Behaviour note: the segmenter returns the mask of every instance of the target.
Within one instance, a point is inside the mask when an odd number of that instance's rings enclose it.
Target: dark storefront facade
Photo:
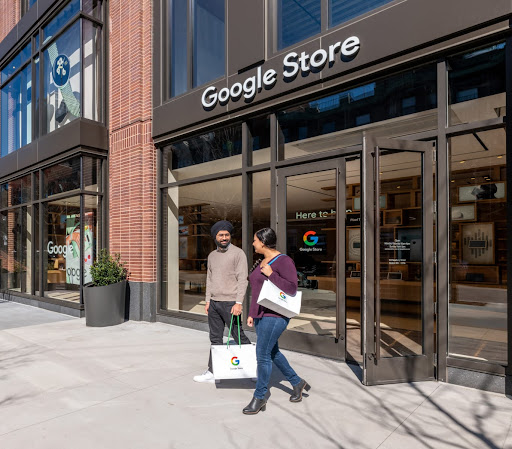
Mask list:
[[[104,29],[105,6],[103,2],[73,0],[66,2],[23,2],[22,9],[24,16],[9,36],[26,33],[25,37],[12,45],[8,36],[2,43],[1,104],[0,213],[0,291],[8,298],[16,297],[18,301],[36,305],[43,303],[46,308],[78,316],[83,314],[83,285],[90,281],[89,268],[106,239],[105,219],[106,215],[107,131],[105,126]]]
[[[504,391],[511,337],[508,282],[511,220],[509,202],[507,98],[511,91],[510,1],[498,1],[490,9],[480,2],[362,1],[318,0],[298,3],[280,0],[266,2],[173,0],[154,2],[153,138],[159,151],[158,258],[158,320],[203,328],[206,257],[213,247],[208,228],[220,218],[235,223],[234,243],[242,247],[253,264],[252,234],[266,225],[277,229],[279,249],[294,258],[303,299],[302,313],[291,321],[281,343],[289,349],[360,363],[365,384],[435,379]]]

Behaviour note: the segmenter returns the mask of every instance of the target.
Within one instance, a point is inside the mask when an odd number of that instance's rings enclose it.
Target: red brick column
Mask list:
[[[0,42],[2,41],[17,23],[20,19],[21,10],[20,9],[20,0],[2,0],[0,3]]]
[[[111,28],[110,33],[110,115],[109,186],[110,200],[109,223],[110,251],[121,253],[122,259],[126,261],[131,274],[130,281],[136,283],[155,283],[156,277],[156,151],[151,139],[152,121],[151,81],[152,71],[152,0],[111,0],[110,5]]]

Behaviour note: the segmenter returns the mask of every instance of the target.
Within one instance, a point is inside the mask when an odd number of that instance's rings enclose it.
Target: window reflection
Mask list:
[[[187,0],[170,0],[170,15],[169,20],[171,24],[171,71],[171,96],[177,96],[187,91],[188,86],[187,75],[188,77],[187,62],[187,35],[188,31],[187,20]]]
[[[374,9],[391,2],[393,0],[329,0],[329,26],[334,26],[352,19]]]
[[[44,197],[48,197],[55,194],[76,190],[80,188],[80,158],[76,157],[67,161],[63,161],[55,165],[43,170],[44,182]]]
[[[13,152],[32,141],[32,69],[29,64],[5,86],[1,91],[1,157],[5,156]]]
[[[285,48],[321,32],[321,0],[307,0],[303,1],[289,0],[277,0],[277,44],[278,50]]]
[[[3,289],[24,293],[31,293],[32,289],[32,248],[35,242],[33,241],[31,231],[33,218],[32,209],[29,207],[22,207],[0,213],[0,290]]]
[[[304,156],[317,152],[345,147],[362,143],[362,130],[370,130],[369,124],[383,122],[378,132],[390,138],[437,128],[436,66],[431,65],[412,70],[307,103],[278,113],[278,118],[285,143],[285,158]],[[409,119],[392,120],[407,115],[414,115]],[[350,129],[365,126],[359,130],[345,131]],[[376,130],[375,124],[371,129]]]
[[[505,42],[491,46],[479,49],[448,59],[449,94],[450,108],[449,122],[453,125],[463,123],[468,123],[480,120],[490,119],[504,116],[506,103]]]
[[[168,182],[224,171],[237,168],[241,168],[242,164],[241,156],[242,148],[241,125],[236,125],[215,130],[171,144],[167,149],[172,154],[168,154],[166,160],[166,166],[167,174],[164,173],[164,180],[168,176]]]
[[[199,86],[217,78],[225,74],[225,5],[224,0],[194,0],[194,60],[193,87]]]
[[[506,163],[505,158],[506,146],[504,129],[491,130],[455,137],[450,140],[451,155],[450,209],[451,222],[450,231],[450,264],[449,353],[506,364],[507,358],[507,258]]]
[[[46,117],[44,131],[47,133],[55,130],[77,118],[81,115],[80,59],[80,22],[76,21],[67,31],[48,47],[44,53],[44,100],[47,106],[43,110]],[[55,73],[59,71],[58,79],[54,79]]]

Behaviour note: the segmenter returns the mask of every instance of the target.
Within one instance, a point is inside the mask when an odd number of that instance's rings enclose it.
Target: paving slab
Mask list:
[[[9,449],[156,448],[294,448],[394,449],[399,448],[512,448],[512,401],[503,395],[435,382],[425,382],[365,387],[360,382],[357,369],[344,363],[283,350],[296,371],[312,385],[312,389],[299,404],[289,403],[291,388],[277,369],[273,371],[267,410],[254,416],[242,415],[241,410],[251,399],[255,385],[251,380],[223,381],[217,384],[198,384],[191,378],[204,370],[207,361],[209,342],[207,333],[161,323],[129,322],[106,328],[87,328],[84,320],[13,303],[0,303],[0,315],[4,324],[0,331],[0,448]]]

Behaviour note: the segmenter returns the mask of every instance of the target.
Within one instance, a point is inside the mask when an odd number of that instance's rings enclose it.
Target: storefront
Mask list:
[[[155,2],[155,55],[160,70],[154,71],[154,140],[159,149],[158,320],[196,327],[205,322],[204,305],[206,258],[214,246],[208,230],[215,221],[228,218],[235,226],[233,242],[244,249],[252,265],[252,232],[269,225],[277,230],[279,249],[294,258],[303,301],[301,314],[292,320],[282,339],[282,347],[362,364],[364,384],[433,379],[462,383],[460,373],[485,372],[488,384],[504,389],[511,343],[508,278],[510,218],[507,154],[507,94],[511,91],[510,6],[500,1],[491,12],[478,2],[429,2],[399,1],[359,2],[366,8],[353,15],[336,1],[307,2],[305,16],[286,1],[268,1],[268,10],[255,2]],[[199,25],[207,37],[193,34]],[[213,36],[222,44],[211,47]],[[179,45],[188,38],[189,46]]]
[[[27,1],[22,4],[24,17],[9,35],[24,36],[16,42],[8,37],[2,41],[0,55],[1,79],[0,114],[0,292],[3,297],[78,316],[83,315],[82,286],[91,280],[89,269],[98,251],[106,242],[106,194],[108,140],[105,125],[105,110],[103,57],[105,44],[102,34],[105,10],[102,1],[72,0],[45,4]]]

